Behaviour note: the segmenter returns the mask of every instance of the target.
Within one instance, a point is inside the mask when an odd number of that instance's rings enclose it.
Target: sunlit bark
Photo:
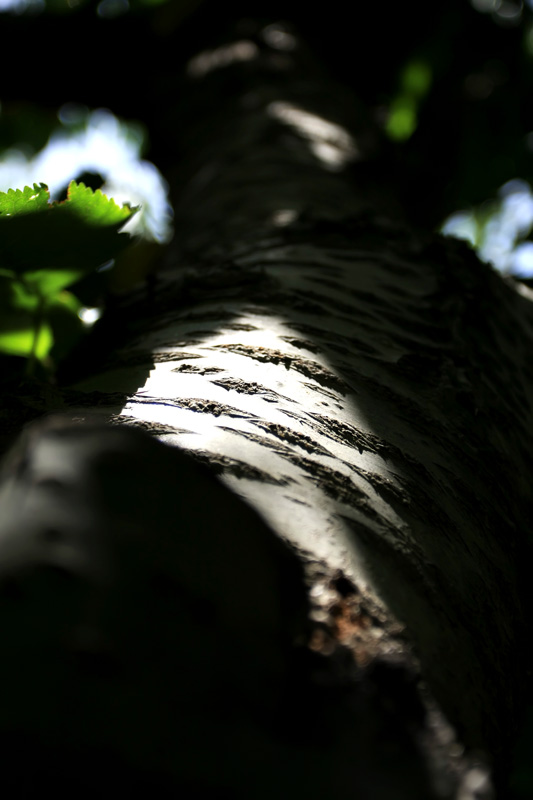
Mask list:
[[[176,238],[154,289],[116,310],[121,335],[94,374],[82,377],[64,393],[71,416],[100,416],[113,422],[143,428],[166,443],[185,449],[216,472],[227,486],[243,498],[312,566],[316,618],[328,621],[337,639],[349,647],[360,667],[391,657],[421,673],[464,744],[484,750],[503,770],[526,679],[527,602],[521,562],[527,555],[533,417],[533,320],[530,299],[478,261],[464,246],[408,229],[374,166],[377,136],[358,106],[315,71],[295,39],[273,37],[250,36],[236,48],[194,62],[169,134],[176,137],[177,164],[170,175],[176,202]],[[338,567],[357,590],[346,595],[354,605],[345,620],[345,598],[329,580]],[[364,797],[381,797],[376,788],[363,783]],[[331,639],[317,637],[312,647],[327,650]],[[457,788],[452,777],[439,796],[449,796]]]

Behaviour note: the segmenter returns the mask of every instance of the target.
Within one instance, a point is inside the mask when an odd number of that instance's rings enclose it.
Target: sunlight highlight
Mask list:
[[[272,222],[275,226],[280,227],[284,227],[290,224],[296,220],[298,216],[298,211],[295,209],[280,209],[273,213]]]
[[[204,51],[193,58],[188,62],[187,69],[187,73],[194,78],[199,78],[217,69],[228,66],[233,63],[252,60],[257,57],[259,51],[257,47],[253,42],[247,40],[243,40],[211,50]]]
[[[280,24],[272,24],[263,29],[262,34],[263,40],[271,47],[283,51],[293,51],[297,46],[297,38]]]
[[[89,327],[93,325],[102,315],[102,309],[98,307],[81,307],[78,313],[78,316],[84,324]]]
[[[0,13],[7,12],[22,14],[27,11],[36,12],[44,10],[45,6],[44,0],[0,0]]]
[[[342,383],[344,357],[330,351],[327,342],[332,335],[365,334],[359,326],[356,304],[353,314],[334,316],[308,340],[298,337],[299,325],[309,325],[308,311],[296,309],[288,315],[257,306],[244,312],[242,301],[202,304],[200,317],[174,315],[167,324],[138,338],[139,358],[144,354],[149,375],[141,389],[130,395],[120,413],[128,424],[140,421],[161,427],[160,440],[204,457],[212,455],[214,464],[229,465],[222,473],[222,481],[252,504],[267,521],[297,546],[335,563],[342,563],[361,585],[374,586],[365,545],[355,532],[366,514],[349,501],[351,491],[365,498],[365,507],[385,518],[393,530],[401,531],[405,524],[394,508],[373,487],[372,474],[386,475],[389,483],[401,485],[397,467],[391,467],[382,454],[369,447],[359,447],[339,436],[331,436],[331,425],[354,427],[373,436],[374,412]],[[372,261],[355,270],[343,260],[324,253],[324,263],[335,275],[344,274],[338,285],[343,297],[357,290],[370,291],[390,276],[390,270]],[[298,257],[299,266],[291,276],[292,259],[282,247],[278,255],[264,264],[265,272],[274,279],[282,271],[289,291],[313,281],[316,267],[304,267],[310,252],[303,248]],[[345,497],[322,489],[316,479],[309,477],[311,461],[317,464],[317,474],[329,475],[331,469],[348,491]],[[407,350],[400,344],[396,351],[386,353],[395,363]],[[334,305],[340,294],[335,288],[322,287]],[[271,479],[258,481],[253,473],[257,468]],[[97,386],[90,382],[78,387],[90,392]],[[135,365],[135,383],[140,386],[140,376]],[[391,350],[385,340],[384,351]]]
[[[500,25],[504,27],[513,27],[519,25],[522,19],[523,11],[523,4],[522,0],[470,0],[471,6],[478,12],[491,15],[493,20]],[[526,0],[527,4],[531,6],[530,0]]]
[[[269,104],[266,112],[272,117],[289,126],[308,141],[311,151],[326,168],[332,171],[341,171],[347,164],[356,160],[361,156],[353,138],[346,129],[319,116],[284,101],[277,101]]]

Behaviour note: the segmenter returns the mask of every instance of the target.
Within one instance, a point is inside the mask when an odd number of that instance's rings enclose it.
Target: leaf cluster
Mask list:
[[[130,236],[119,231],[137,210],[127,204],[120,206],[100,192],[73,181],[69,185],[66,201],[51,203],[48,187],[44,183],[0,193],[0,353],[27,357],[29,373],[39,361],[50,373],[55,360],[73,346],[81,334],[83,326],[79,314],[82,303],[68,288],[119,254],[130,242]]]

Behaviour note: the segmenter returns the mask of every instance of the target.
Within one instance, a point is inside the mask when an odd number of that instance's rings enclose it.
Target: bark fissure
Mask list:
[[[138,395],[130,401],[130,408],[141,405],[160,406],[166,406],[172,408],[180,408],[187,409],[196,413],[210,415],[217,417],[223,416],[249,419],[252,415],[237,408],[201,398],[183,398],[176,400],[169,398],[160,398],[142,395]]]

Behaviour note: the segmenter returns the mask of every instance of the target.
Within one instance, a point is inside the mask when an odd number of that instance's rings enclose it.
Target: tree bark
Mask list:
[[[198,721],[181,695],[174,700],[192,730],[190,741],[182,732],[175,739],[182,756],[150,754],[146,768],[160,770],[191,792],[203,782],[221,797],[268,797],[279,782],[298,796],[322,797],[345,790],[364,798],[491,796],[477,751],[489,758],[498,785],[505,785],[513,740],[527,688],[529,603],[527,590],[528,524],[531,517],[532,373],[533,314],[529,295],[479,262],[467,246],[410,228],[387,183],[387,162],[369,118],[347,91],[331,85],[290,30],[250,28],[224,46],[194,59],[161,127],[175,140],[177,159],[169,173],[176,211],[176,235],[154,286],[122,301],[99,329],[103,347],[92,346],[97,369],[90,376],[84,359],[81,374],[61,395],[71,418],[102,418],[116,425],[136,427],[190,454],[261,515],[265,540],[274,531],[304,563],[311,600],[311,633],[298,614],[280,682],[273,682],[265,657],[215,638],[203,655],[236,652],[226,684],[236,688],[245,673],[255,676],[283,718],[299,717],[288,732],[258,721],[265,708],[253,711],[253,728],[216,724],[203,706]],[[219,569],[198,593],[219,604],[237,579],[230,569],[244,540],[215,518],[195,570],[220,536],[229,545],[216,556]],[[226,633],[250,601],[256,611],[271,586],[279,586],[254,550],[240,567],[252,580],[219,624]],[[140,461],[127,520],[139,513],[137,494],[158,483]],[[201,724],[207,728],[210,765],[203,777],[199,757]],[[161,477],[163,505],[169,514],[172,485]],[[186,684],[203,687],[210,679],[191,670]],[[244,716],[251,699],[244,688],[237,704]],[[255,615],[239,631],[247,642]],[[302,600],[298,589],[282,616]],[[256,517],[245,529],[263,530]],[[295,587],[305,582],[296,568]],[[308,760],[317,761],[309,779]]]

